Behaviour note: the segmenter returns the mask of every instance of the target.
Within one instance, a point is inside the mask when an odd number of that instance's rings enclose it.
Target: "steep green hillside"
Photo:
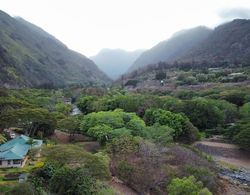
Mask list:
[[[241,19],[237,19],[230,22],[221,25],[217,27],[213,30],[210,30],[204,27],[198,27],[190,30],[182,31],[174,36],[168,40],[160,43],[151,49],[143,53],[135,62],[130,68],[130,72],[140,67],[144,67],[150,64],[155,64],[161,61],[169,63],[176,62],[185,62],[191,63],[196,62],[200,63],[205,61],[209,63],[215,63],[238,64],[249,64],[250,60],[250,20]]]
[[[250,63],[250,20],[241,19],[237,19],[225,24],[221,25],[214,29],[213,33],[201,44],[196,48],[188,53],[185,57],[181,57],[180,60],[190,61],[192,60],[199,61],[222,62],[222,61],[230,63]]]
[[[173,61],[177,58],[184,55],[189,51],[198,45],[203,41],[210,35],[211,31],[211,30],[205,27],[200,26],[192,29],[180,31],[181,32],[176,33],[169,39],[165,41],[161,42],[149,50],[145,51],[134,63],[130,68],[129,70],[132,71],[140,67],[146,66],[146,65],[158,63],[160,61]]]
[[[0,87],[28,87],[51,86],[65,86],[73,84],[80,84],[84,85],[95,84],[105,84],[111,81],[103,72],[101,72],[93,62],[84,56],[67,48],[65,45],[55,38],[38,27],[20,18],[13,18],[0,10]]]

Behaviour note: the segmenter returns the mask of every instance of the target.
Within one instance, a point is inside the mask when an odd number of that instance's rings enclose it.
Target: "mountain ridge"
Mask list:
[[[129,71],[132,71],[140,67],[142,67],[151,64],[157,63],[160,61],[174,61],[178,55],[184,55],[187,51],[191,49],[208,37],[212,30],[208,28],[203,26],[199,26],[194,28],[185,30],[179,31],[175,33],[168,39],[158,43],[150,49],[141,54],[141,56],[137,59],[136,60],[129,69]]]
[[[212,30],[202,26],[187,30],[177,32],[170,38],[166,40],[159,43],[150,49],[141,54],[141,55],[129,69],[130,72],[135,70],[141,67],[143,67],[161,62],[173,63],[176,62],[191,62],[195,61],[200,62],[205,61],[214,63],[218,62],[219,63],[223,62],[228,63],[250,63],[250,20],[244,19],[235,19],[235,20],[222,24],[216,27]],[[196,35],[194,36],[192,41],[192,35]],[[191,36],[187,35],[190,34]]]
[[[21,18],[14,18],[2,11],[0,11],[0,71],[1,69],[0,78],[0,86],[3,87],[17,88],[22,87],[38,87],[46,85],[55,86],[55,87],[72,85],[76,84],[85,85],[96,84],[98,85],[110,83],[108,76],[98,69],[94,62],[87,58],[85,56],[67,48],[67,46],[51,35],[39,27],[26,21]]]

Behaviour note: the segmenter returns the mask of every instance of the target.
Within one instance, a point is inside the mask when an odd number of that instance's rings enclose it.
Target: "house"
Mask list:
[[[17,167],[22,167],[24,166],[27,159],[27,155],[28,151],[32,148],[40,148],[43,142],[42,140],[38,140],[34,139],[33,142],[32,146],[28,143],[31,138],[27,136],[23,135],[21,135],[1,145],[0,146],[0,168]]]

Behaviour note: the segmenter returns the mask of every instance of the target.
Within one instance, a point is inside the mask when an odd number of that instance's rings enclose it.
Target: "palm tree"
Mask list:
[[[36,141],[32,138],[31,138],[26,142],[29,146],[30,144],[30,149],[32,149],[32,146],[36,143],[38,142]]]
[[[1,144],[7,141],[7,139],[3,136],[5,135],[0,134],[0,144]]]

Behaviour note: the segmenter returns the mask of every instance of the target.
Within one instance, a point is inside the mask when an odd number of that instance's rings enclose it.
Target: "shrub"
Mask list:
[[[63,103],[59,103],[55,105],[55,108],[56,112],[62,113],[66,115],[68,115],[70,113],[71,109],[71,105]]]
[[[247,122],[243,122],[239,125],[240,129],[240,132],[234,137],[234,141],[242,148],[246,150],[250,151],[250,124],[247,120]]]
[[[131,86],[136,87],[136,86],[139,81],[137,80],[128,80],[125,84],[125,86]]]
[[[21,183],[23,184],[19,184],[13,188],[13,189],[6,193],[6,195],[21,195],[19,194],[28,195],[38,195],[39,193],[38,194],[30,183]]]
[[[109,170],[109,160],[110,160],[108,156],[103,154],[103,153],[100,152],[93,155],[86,159],[84,166],[94,178],[102,180],[107,180],[111,178],[111,174]]]
[[[162,80],[166,79],[166,73],[164,72],[158,72],[157,74],[156,72],[155,79],[158,80]]]
[[[79,164],[83,163],[86,158],[91,154],[84,151],[81,147],[74,145],[66,144],[68,145],[56,145],[51,147],[47,147],[42,150],[42,154],[45,158],[46,156],[46,160],[55,164],[62,166],[66,164],[73,164],[77,162]]]
[[[77,168],[73,169],[63,167],[59,169],[58,169],[50,180],[50,184],[49,182],[51,192],[54,193],[69,195],[72,194],[87,195],[96,194],[96,183],[94,179],[90,176],[86,170]]]
[[[201,74],[197,74],[196,77],[199,82],[205,82],[209,79],[208,78],[207,74],[199,73]]]
[[[229,91],[224,91],[219,94],[221,99],[223,99],[229,102],[237,105],[238,106],[242,106],[244,104],[246,96],[246,92],[239,90],[227,90]]]
[[[119,178],[120,178],[124,181],[126,182],[130,181],[133,174],[132,174],[134,171],[134,167],[126,161],[123,161],[119,162],[119,163],[117,167],[117,171]]]
[[[207,190],[208,189],[202,187],[202,182],[197,182],[194,176],[188,176],[190,177],[185,177],[181,179],[180,178],[176,178],[172,180],[170,184],[168,185],[168,189],[169,195],[202,195],[200,194],[212,195],[212,193]]]
[[[79,109],[83,114],[87,114],[94,111],[93,106],[93,102],[95,101],[95,97],[91,96],[86,96],[81,98],[80,98],[77,103],[77,106]]]
[[[240,114],[242,118],[250,118],[250,102],[246,103],[241,107],[240,108]]]
[[[146,132],[148,140],[149,139],[158,144],[160,144],[165,145],[170,143],[173,142],[173,134],[174,130],[167,126],[162,126],[158,124],[156,124],[153,126],[147,127]]]
[[[138,150],[139,144],[139,140],[141,140],[137,137],[130,136],[126,136],[119,139],[117,138],[113,140],[112,141],[112,142],[108,144],[107,151],[112,154],[116,155],[117,154],[123,154],[132,153]]]
[[[217,181],[216,174],[209,169],[205,167],[201,167],[188,165],[189,166],[185,166],[184,171],[185,173],[186,171],[187,175],[192,175],[198,180],[202,182],[204,186],[208,188],[210,191],[214,192],[216,191],[218,186]]]

